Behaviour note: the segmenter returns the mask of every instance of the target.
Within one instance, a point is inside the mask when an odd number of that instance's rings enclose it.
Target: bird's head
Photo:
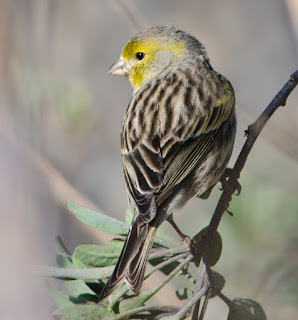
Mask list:
[[[165,26],[153,27],[138,35],[129,40],[123,49],[119,60],[113,64],[109,71],[109,74],[114,75],[120,75],[127,76],[135,91],[169,67],[176,64],[185,57],[189,57],[189,46],[194,40],[200,44],[203,54],[205,54],[204,48],[199,42],[189,35],[181,31],[177,30],[172,25],[167,25]]]

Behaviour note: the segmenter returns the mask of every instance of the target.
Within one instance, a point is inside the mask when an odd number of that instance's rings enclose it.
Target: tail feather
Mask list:
[[[154,238],[156,233],[156,228],[150,226],[146,236],[145,240],[134,258],[131,262],[125,279],[128,287],[134,293],[138,293],[140,290],[144,279],[144,275],[149,254],[152,247]]]
[[[115,291],[125,280],[129,289],[134,293],[138,293],[142,284],[149,253],[153,243],[154,237],[156,232],[156,228],[147,224],[139,225],[135,216],[118,260],[113,273],[106,284],[100,296],[100,301]]]

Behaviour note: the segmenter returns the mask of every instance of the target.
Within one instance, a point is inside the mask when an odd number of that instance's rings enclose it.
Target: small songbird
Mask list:
[[[127,42],[118,61],[110,69],[108,74],[127,76],[133,88],[134,92],[124,116],[121,135],[121,147],[123,170],[130,204],[134,209],[134,217],[121,253],[112,275],[102,291],[100,299],[105,298],[125,281],[131,292],[138,293],[142,284],[147,261],[156,231],[163,221],[170,218],[174,209],[183,205],[192,197],[207,193],[220,179],[226,167],[232,152],[236,130],[235,99],[233,88],[228,79],[216,72],[211,66],[204,47],[198,40],[186,32],[176,29],[171,25],[153,27],[137,35]]]

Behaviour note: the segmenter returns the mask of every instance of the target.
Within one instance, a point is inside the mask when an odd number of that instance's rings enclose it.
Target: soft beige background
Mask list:
[[[119,138],[121,119],[133,91],[125,79],[107,76],[107,70],[118,57],[125,42],[142,27],[172,22],[175,26],[190,32],[204,43],[214,68],[229,78],[236,90],[239,125],[233,161],[244,141],[243,132],[269,102],[298,66],[297,24],[298,16],[294,10],[295,0],[188,0],[140,1],[50,0],[0,0],[0,165],[1,233],[0,244],[1,260],[0,319],[50,319],[55,306],[47,292],[44,282],[30,275],[30,264],[42,264],[55,265],[54,239],[59,234],[70,250],[80,243],[100,243],[103,236],[77,223],[65,207],[66,200],[71,199],[84,205],[100,207],[107,214],[122,219],[127,204],[121,169]],[[251,154],[241,178],[243,193],[230,205],[235,217],[225,216],[220,227],[224,243],[224,251],[216,270],[223,274],[227,282],[224,292],[231,298],[239,297],[255,299],[261,303],[270,319],[294,319],[298,311],[298,237],[297,233],[298,217],[298,108],[298,88],[290,97],[286,108],[280,108],[265,129]],[[193,200],[182,210],[175,215],[177,222],[186,233],[193,235],[208,223],[220,192],[216,191],[208,201]],[[226,319],[227,308],[218,298],[210,303],[206,319]]]

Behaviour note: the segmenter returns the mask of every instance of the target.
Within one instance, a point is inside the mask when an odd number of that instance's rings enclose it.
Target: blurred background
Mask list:
[[[172,22],[176,27],[189,32],[199,39],[206,47],[213,67],[232,81],[236,94],[239,125],[234,153],[230,165],[234,162],[245,140],[244,131],[268,104],[298,66],[298,0],[197,0],[177,1],[113,0],[109,1],[81,0],[0,0],[0,138],[1,260],[0,319],[51,319],[51,313],[55,307],[43,281],[30,276],[30,264],[55,265],[55,237],[59,234],[71,252],[80,243],[103,243],[107,240],[103,235],[80,224],[66,209],[66,202],[70,199],[123,220],[127,202],[121,168],[120,149],[120,127],[123,114],[133,92],[126,79],[108,76],[107,71],[120,54],[123,46],[131,36],[147,27]],[[224,292],[231,299],[238,297],[255,299],[264,307],[268,318],[294,319],[298,311],[298,102],[298,87],[287,100],[287,106],[278,110],[265,128],[250,155],[240,180],[243,193],[238,197],[234,196],[230,208],[234,216],[225,215],[220,226],[224,246],[222,256],[215,269],[226,277]],[[221,193],[216,189],[207,201],[194,199],[173,216],[182,230],[192,236],[208,223]],[[226,305],[218,299],[212,299],[205,319],[225,319],[228,312]]]

